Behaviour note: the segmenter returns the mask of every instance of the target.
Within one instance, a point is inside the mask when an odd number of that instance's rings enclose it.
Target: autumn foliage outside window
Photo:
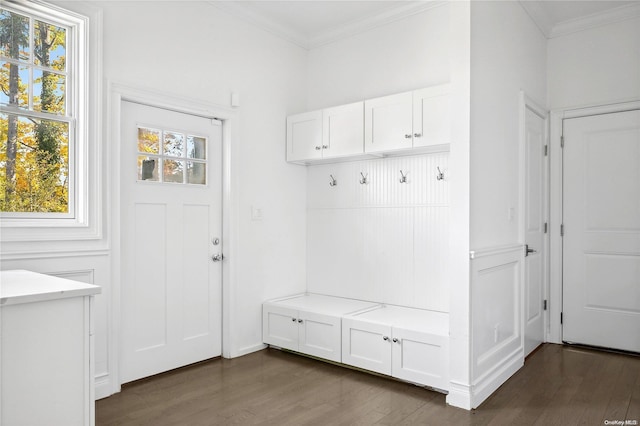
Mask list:
[[[29,16],[3,8],[0,11],[0,117],[0,211],[18,213],[68,213],[70,208],[70,163],[71,135],[74,117],[69,110],[67,89],[70,76],[68,69],[68,28],[37,17]]]

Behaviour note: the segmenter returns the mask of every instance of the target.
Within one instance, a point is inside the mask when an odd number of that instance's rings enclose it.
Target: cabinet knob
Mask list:
[[[315,146],[315,150],[319,150],[322,148],[319,146]]]
[[[292,318],[292,322],[296,322],[298,320],[296,318]]]
[[[303,323],[303,320],[302,319],[298,319],[298,323]]]
[[[408,139],[412,138],[412,135],[410,134],[405,134],[405,138]]]
[[[322,145],[323,150],[324,149],[328,149],[328,145]]]
[[[421,137],[422,136],[421,133],[414,133],[414,137],[417,138]]]
[[[383,336],[383,340],[386,341],[390,340],[389,339],[389,337],[387,336]]]
[[[391,340],[395,343],[399,343],[399,339],[395,338],[394,338]]]

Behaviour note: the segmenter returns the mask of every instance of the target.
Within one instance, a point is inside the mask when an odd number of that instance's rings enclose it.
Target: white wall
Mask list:
[[[473,407],[477,406],[523,364],[522,296],[523,292],[522,267],[523,254],[519,246],[520,213],[518,209],[522,195],[520,191],[520,90],[543,106],[546,102],[546,40],[518,2],[495,2],[473,1],[471,5],[471,133],[470,186],[471,220],[470,239],[471,249],[476,252],[471,265],[471,372],[470,383]],[[511,245],[511,249],[505,252],[494,248]]]
[[[261,303],[266,299],[304,290],[305,268],[305,201],[304,194],[305,172],[303,168],[285,164],[285,116],[302,108],[305,102],[306,51],[237,19],[204,2],[102,2],[101,6],[104,10],[104,58],[106,79],[116,82],[220,105],[228,106],[232,90],[240,94],[239,133],[233,135],[233,143],[239,144],[238,155],[239,196],[238,241],[235,263],[237,274],[232,286],[231,348],[227,348],[232,356],[261,347]],[[263,220],[251,221],[251,205],[262,209]]]
[[[640,17],[585,30],[575,33],[550,39],[548,43],[548,88],[549,108],[555,109],[606,104],[640,99]]]
[[[308,110],[338,105],[411,90],[449,81],[449,7],[443,5],[336,42],[313,49],[309,52],[308,69]]]
[[[533,22],[517,2],[507,2],[473,1],[472,6],[471,40],[471,249],[479,249],[518,242],[519,218],[519,93],[522,89],[528,96],[544,107],[546,103],[546,40]],[[512,219],[509,219],[509,209],[512,209]]]

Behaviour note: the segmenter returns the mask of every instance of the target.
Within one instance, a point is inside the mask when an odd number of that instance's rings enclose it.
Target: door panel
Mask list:
[[[450,143],[451,139],[450,116],[451,112],[450,103],[451,101],[449,85],[442,85],[434,87],[413,91],[413,130],[414,134],[413,147],[419,147],[430,146]]]
[[[563,243],[563,341],[640,352],[640,110],[563,120],[564,146],[563,157],[563,220],[565,227]]]
[[[413,100],[411,92],[403,93],[365,101],[365,152],[374,152],[408,148],[413,147],[412,128],[412,104]]]
[[[321,158],[322,154],[321,148],[322,142],[322,111],[312,111],[287,117],[287,161],[295,161]]]
[[[526,108],[525,117],[525,242],[534,252],[529,253],[525,258],[525,356],[530,353],[544,341],[544,318],[543,311],[545,256],[544,222],[545,194],[544,187],[546,166],[544,152],[546,129],[546,120],[530,109]]]
[[[308,354],[338,362],[341,362],[341,318],[336,316],[331,316],[304,312],[300,312],[300,318],[303,322],[299,324],[299,351]]]
[[[343,318],[342,323],[342,362],[346,364],[373,371],[383,374],[391,375],[391,327],[384,325]]]
[[[393,349],[392,356],[392,376],[412,382],[430,386],[440,389],[448,389],[448,337],[442,336],[436,336],[424,333],[394,327],[392,345]]]
[[[263,342],[283,348],[291,350],[298,351],[298,311],[266,304],[263,307]]]
[[[322,111],[323,119],[323,129],[322,133],[323,145],[323,149],[322,154],[323,158],[327,158],[358,154],[364,153],[364,102],[350,104],[326,109]]]
[[[212,238],[221,238],[221,122],[128,102],[122,102],[121,192],[122,208],[121,224],[122,266],[122,383],[221,355],[221,263],[212,261],[210,256],[222,252],[221,245],[212,245]]]

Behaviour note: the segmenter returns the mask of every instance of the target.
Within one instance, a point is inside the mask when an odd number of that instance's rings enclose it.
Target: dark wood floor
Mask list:
[[[420,425],[605,425],[605,420],[640,425],[640,357],[546,344],[528,358],[524,367],[477,409],[470,412],[446,406],[445,395],[411,385],[276,350],[269,349],[231,360],[217,359],[170,372],[123,386],[122,392],[96,402],[96,422],[97,426],[116,425],[251,425],[255,424],[300,425],[371,425],[375,424]]]

